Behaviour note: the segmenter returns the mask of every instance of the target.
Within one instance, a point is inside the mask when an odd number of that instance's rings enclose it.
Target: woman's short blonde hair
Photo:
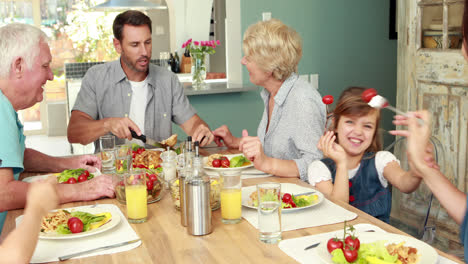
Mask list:
[[[243,48],[244,54],[250,60],[255,62],[260,68],[266,72],[271,72],[274,78],[281,81],[286,80],[293,72],[297,72],[297,67],[302,55],[302,40],[297,32],[277,19],[271,19],[271,20],[259,22],[248,27],[244,35],[243,42]]]

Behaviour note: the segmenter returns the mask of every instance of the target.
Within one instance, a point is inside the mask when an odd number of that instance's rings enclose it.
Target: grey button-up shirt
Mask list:
[[[325,105],[322,103],[320,94],[308,83],[300,79],[297,74],[292,74],[289,78],[285,80],[274,98],[275,102],[269,125],[268,131],[266,131],[268,120],[268,102],[271,94],[265,89],[262,90],[261,94],[265,107],[261,121],[258,128],[257,134],[263,145],[264,153],[268,156],[279,159],[295,161],[299,171],[301,180],[307,181],[307,169],[309,164],[313,161],[322,158],[322,152],[317,149],[317,144],[324,131],[326,116]]]
[[[131,86],[121,66],[120,59],[118,60],[94,66],[89,69],[83,78],[81,88],[78,94],[73,110],[78,110],[90,115],[93,119],[98,120],[111,117],[129,117],[132,92]],[[172,133],[172,122],[181,125],[191,118],[196,112],[189,102],[184,93],[183,87],[179,81],[177,76],[171,72],[156,65],[150,64],[147,78],[148,82],[148,89],[147,102],[141,102],[146,104],[145,117],[145,128],[141,131],[148,137],[157,140],[162,140],[168,138]],[[99,142],[95,141],[96,151],[99,151]]]

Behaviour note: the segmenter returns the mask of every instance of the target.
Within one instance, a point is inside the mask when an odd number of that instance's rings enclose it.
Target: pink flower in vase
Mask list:
[[[193,42],[195,46],[198,46],[200,44],[199,41],[195,41]]]
[[[217,40],[216,43],[218,45],[220,45],[220,40]]]

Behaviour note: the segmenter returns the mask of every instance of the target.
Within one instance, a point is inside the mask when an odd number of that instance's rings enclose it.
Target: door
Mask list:
[[[431,113],[433,118],[433,135],[441,141],[445,153],[444,164],[440,164],[444,174],[462,191],[467,192],[467,162],[468,88],[468,66],[461,53],[461,27],[464,0],[398,0],[398,36],[397,107],[404,110],[428,109]],[[420,231],[424,215],[428,206],[427,199],[428,188],[424,184],[414,193],[407,195],[394,190],[393,199],[392,218],[398,222]],[[463,254],[463,249],[458,238],[459,227],[436,202],[431,213],[431,219],[436,227],[436,238],[434,245],[444,251],[458,255]],[[404,153],[405,149],[399,149],[400,154]]]

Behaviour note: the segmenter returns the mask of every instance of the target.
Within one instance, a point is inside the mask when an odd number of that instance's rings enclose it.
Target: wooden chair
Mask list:
[[[432,193],[424,183],[421,183],[420,187],[416,191],[411,194],[405,194],[404,196],[408,199],[415,197],[421,198],[426,201],[426,207],[424,210],[420,211],[423,215],[420,228],[418,226],[418,233],[416,236],[423,241],[429,244],[433,244],[436,234],[436,225],[435,225],[440,207],[439,203],[433,203],[434,198]],[[388,151],[394,150],[394,154],[400,161],[401,168],[409,169],[408,162],[406,156],[406,138],[401,137],[397,139],[384,149]],[[444,149],[441,143],[436,137],[432,136],[430,140],[433,147],[435,161],[439,164],[441,172],[445,171],[444,165],[445,161]],[[399,191],[395,189],[394,191]]]

